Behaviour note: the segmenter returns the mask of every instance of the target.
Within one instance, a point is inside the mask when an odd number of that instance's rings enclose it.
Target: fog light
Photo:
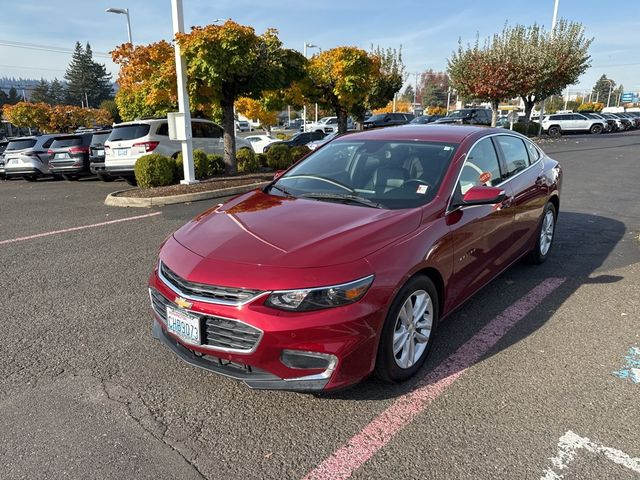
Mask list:
[[[333,370],[337,362],[337,357],[331,354],[327,354],[315,352],[292,350],[283,350],[281,356],[282,363],[286,366],[293,369],[314,369]]]

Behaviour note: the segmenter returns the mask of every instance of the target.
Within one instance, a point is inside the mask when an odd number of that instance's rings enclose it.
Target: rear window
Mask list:
[[[20,150],[34,147],[36,143],[36,139],[24,139],[22,140],[16,140],[10,141],[8,145],[6,150]]]
[[[110,134],[110,132],[105,132],[103,133],[94,133],[92,138],[91,143],[92,146],[99,145],[103,145],[104,143],[108,138]]]
[[[82,137],[78,136],[76,137],[68,137],[56,138],[51,145],[51,149],[55,149],[82,145]]]
[[[127,124],[129,125],[115,126],[108,138],[108,141],[114,141],[131,140],[146,136],[149,133],[150,127],[148,124]]]

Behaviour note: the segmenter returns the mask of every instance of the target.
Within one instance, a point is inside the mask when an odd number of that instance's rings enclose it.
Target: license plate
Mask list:
[[[128,148],[124,148],[122,149],[117,149],[117,155],[120,156],[127,156],[128,154]]]
[[[98,149],[94,152],[96,152],[96,156],[104,156],[105,154],[105,150],[103,149]]]
[[[8,158],[6,162],[7,165],[11,164],[15,164],[19,163],[19,159],[15,158]]]
[[[56,153],[54,157],[56,159],[66,158],[69,156],[65,153]]]
[[[184,341],[191,344],[197,345],[201,345],[200,334],[200,319],[197,317],[182,310],[167,306],[167,327],[169,332],[174,334]]]

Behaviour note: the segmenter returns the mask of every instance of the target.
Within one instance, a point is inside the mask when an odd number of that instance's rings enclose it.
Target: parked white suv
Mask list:
[[[592,119],[578,113],[564,113],[562,114],[556,114],[548,115],[543,118],[542,124],[543,130],[547,132],[550,136],[555,136],[559,135],[563,132],[589,132],[593,134],[599,134],[605,131],[605,121],[601,119]]]
[[[125,122],[114,126],[104,145],[105,151],[105,169],[108,174],[114,176],[119,176],[129,179],[134,177],[134,169],[137,159],[146,154],[157,153],[171,157],[176,157],[181,150],[181,142],[169,140],[168,123],[166,118],[148,119]],[[223,128],[207,119],[192,119],[192,130],[193,148],[202,150],[207,153],[224,154]],[[251,143],[241,138],[236,137],[236,150],[245,149],[253,150]]]
[[[313,123],[307,124],[306,132],[321,132],[327,134],[334,133],[338,131],[338,120],[336,116],[330,117],[324,117]],[[356,128],[350,116],[347,122],[347,130],[352,130]]]

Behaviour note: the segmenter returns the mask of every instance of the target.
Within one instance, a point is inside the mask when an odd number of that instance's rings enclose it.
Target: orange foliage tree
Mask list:
[[[14,105],[5,105],[2,112],[9,122],[19,127],[26,128],[33,128],[46,133],[66,133],[71,132],[80,127],[106,126],[113,122],[110,113],[103,109],[89,109],[68,105],[61,105],[53,106],[43,103],[20,102]]]

